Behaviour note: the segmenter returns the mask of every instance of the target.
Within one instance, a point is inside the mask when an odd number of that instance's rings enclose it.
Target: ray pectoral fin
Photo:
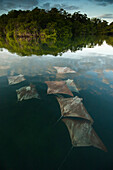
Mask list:
[[[74,84],[74,80],[69,79],[65,81],[66,83],[66,84],[70,90],[74,92],[79,93],[79,91],[75,83]]]
[[[102,150],[106,152],[107,152],[107,149],[103,143],[94,130],[93,128],[92,130],[91,137],[91,141],[93,146]]]
[[[66,125],[68,129],[70,136],[72,144],[74,147],[87,146],[93,146],[98,148],[106,152],[107,150],[106,148],[100,139],[95,132],[92,126],[91,122],[84,119],[79,119],[81,120],[75,119],[64,118],[62,119],[63,121]]]
[[[91,127],[91,123],[90,123],[86,120],[71,119],[65,118],[67,119],[63,119],[63,120],[67,127],[69,131],[70,136],[72,144],[74,147],[83,146],[91,146],[91,143],[90,138],[88,132],[89,134],[89,128]]]

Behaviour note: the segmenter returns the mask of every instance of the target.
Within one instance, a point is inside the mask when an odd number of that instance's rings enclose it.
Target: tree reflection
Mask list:
[[[72,41],[72,39],[51,39],[41,40],[37,38],[23,37],[25,38],[15,38],[9,37],[5,39],[4,40],[1,36],[0,39],[0,48],[4,48],[8,49],[11,53],[16,53],[19,55],[23,56],[38,55],[45,55],[50,54],[56,56],[59,54],[62,55],[62,53],[67,52],[65,51],[71,50],[71,52],[74,52],[78,50],[81,50],[86,47],[91,48],[95,47],[97,45],[101,46],[103,42],[106,41],[107,43],[108,44],[113,46],[113,37],[109,36],[78,36],[80,37],[75,37]]]

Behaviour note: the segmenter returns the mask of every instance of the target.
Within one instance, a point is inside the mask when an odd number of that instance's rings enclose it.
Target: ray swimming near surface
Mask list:
[[[79,118],[82,118],[88,120],[93,123],[93,120],[85,108],[82,102],[83,99],[78,97],[79,96],[77,96],[69,98],[57,97],[58,102],[60,106],[61,113],[61,117],[72,117],[77,118],[75,117]]]
[[[105,151],[103,152],[107,152],[107,149],[99,137],[94,130],[92,126],[92,123],[89,121],[85,119],[77,118],[64,118],[66,117],[62,118],[62,120],[66,126],[68,130],[70,137],[72,145],[69,150],[67,154],[66,154],[64,158],[61,162],[58,168],[58,170],[60,170],[64,164],[66,160],[70,154],[73,148],[76,147],[87,147],[92,146],[99,149]]]
[[[31,84],[31,85],[23,87],[19,88],[21,89],[16,90],[17,94],[17,97],[18,101],[26,100],[34,98],[39,99],[40,99],[39,94],[38,94],[36,89],[34,85]]]
[[[65,81],[46,81],[44,82],[48,85],[47,94],[66,94],[72,96],[73,96],[73,93],[69,90],[68,86],[67,86]]]
[[[9,85],[12,85],[17,84],[26,80],[24,77],[24,75],[20,74],[16,76],[10,76],[8,77],[8,81]]]
[[[92,123],[91,122],[84,119],[77,119],[67,118],[63,118],[62,121],[64,122],[68,129],[70,136],[72,144],[75,147],[92,146],[93,146],[102,150],[106,152],[107,150],[103,143],[94,130],[92,126]]]
[[[54,68],[58,71],[56,72],[60,74],[71,73],[76,73],[76,71],[71,69],[72,68],[66,67],[60,67],[54,66]]]

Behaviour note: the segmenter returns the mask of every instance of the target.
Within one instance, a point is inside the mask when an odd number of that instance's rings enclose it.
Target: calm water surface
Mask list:
[[[1,49],[0,54],[0,169],[9,170],[56,170],[60,167],[61,170],[109,170],[113,170],[113,48],[104,42],[101,46],[96,46],[93,48],[85,48],[81,51],[73,52],[69,50],[61,55],[55,56],[50,55],[21,57],[16,54],[12,54],[6,49]],[[56,99],[55,95],[47,95],[47,85],[44,81],[59,81],[65,80],[69,79],[73,79],[79,90],[79,94],[73,93],[75,97],[77,95],[83,99],[84,106],[92,117],[94,121],[93,127],[107,148],[108,152],[107,153],[94,147],[79,147],[73,148],[69,155],[65,158],[72,145],[68,130],[63,121],[59,121],[55,126],[55,123],[61,115],[59,105]],[[16,90],[22,87],[31,84],[35,85],[41,99],[40,100],[34,99],[17,102],[17,97]],[[8,76],[18,75],[23,74],[26,80],[25,81],[15,85],[8,85]],[[65,67],[69,67],[77,72],[73,74],[58,74],[54,68],[54,66]]]

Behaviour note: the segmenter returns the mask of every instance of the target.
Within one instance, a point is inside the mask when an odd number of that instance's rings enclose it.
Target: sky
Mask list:
[[[31,10],[36,7],[41,8],[48,10],[54,7],[59,9],[62,8],[66,10],[67,12],[72,14],[73,13],[79,11],[84,14],[84,13],[88,15],[88,17],[93,18],[93,17],[97,17],[103,20],[107,20],[109,22],[113,22],[113,0],[0,0],[0,15],[4,13],[8,13],[8,11],[16,9],[17,11],[18,9],[27,10],[27,9]]]

